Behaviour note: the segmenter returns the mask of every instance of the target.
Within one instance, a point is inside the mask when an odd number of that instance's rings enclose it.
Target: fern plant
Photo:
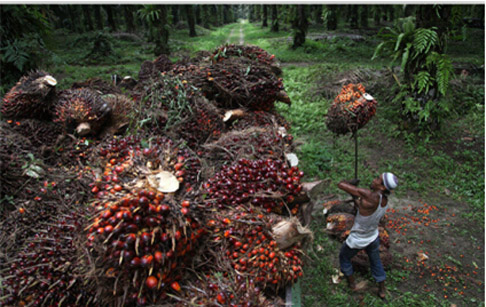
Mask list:
[[[390,66],[394,66],[400,62],[401,74],[400,93],[393,100],[402,104],[402,113],[406,119],[418,122],[419,129],[431,128],[431,124],[437,126],[448,115],[450,108],[447,96],[453,71],[452,63],[447,55],[437,52],[441,47],[442,42],[437,33],[437,29],[433,27],[428,29],[422,28],[415,28],[414,17],[408,17],[400,20],[393,28],[389,27],[383,28],[378,35],[384,40],[376,48],[372,59],[384,54],[388,55],[391,59]]]

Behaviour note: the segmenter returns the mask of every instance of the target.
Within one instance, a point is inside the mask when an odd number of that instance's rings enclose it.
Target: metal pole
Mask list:
[[[354,132],[355,146],[355,179],[358,179],[358,136],[357,138],[358,131],[356,130],[355,134]]]

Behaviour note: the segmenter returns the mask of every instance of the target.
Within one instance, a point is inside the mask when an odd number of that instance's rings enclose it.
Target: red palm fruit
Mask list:
[[[150,265],[153,261],[153,256],[151,255],[144,255],[141,259],[141,265],[145,267],[151,266]]]
[[[178,292],[182,289],[181,288],[178,282],[174,282],[171,284],[171,288]]]
[[[157,278],[153,276],[149,276],[149,278],[148,276],[145,283],[146,285],[149,289],[155,289],[157,286],[158,282]]]
[[[155,261],[160,264],[161,262],[162,264],[164,254],[160,251],[156,251],[154,254]]]

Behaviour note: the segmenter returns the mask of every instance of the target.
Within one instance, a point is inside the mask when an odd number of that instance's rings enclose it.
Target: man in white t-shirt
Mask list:
[[[353,290],[356,288],[351,260],[359,251],[364,249],[368,255],[370,262],[371,273],[379,286],[378,296],[384,300],[386,294],[384,281],[387,278],[381,262],[379,249],[380,243],[378,229],[379,222],[385,213],[388,206],[388,196],[393,189],[397,187],[398,183],[397,177],[391,173],[383,173],[372,181],[371,186],[371,190],[360,188],[346,181],[341,181],[338,185],[339,188],[352,195],[356,206],[358,210],[353,226],[348,237],[342,246],[339,257],[341,270],[348,280],[349,287]]]

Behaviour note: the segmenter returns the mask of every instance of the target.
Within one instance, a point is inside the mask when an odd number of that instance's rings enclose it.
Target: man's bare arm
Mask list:
[[[344,191],[351,195],[356,197],[360,197],[361,195],[359,192],[360,189],[357,187],[345,181],[340,181],[342,182],[338,183],[338,188],[339,188]]]

